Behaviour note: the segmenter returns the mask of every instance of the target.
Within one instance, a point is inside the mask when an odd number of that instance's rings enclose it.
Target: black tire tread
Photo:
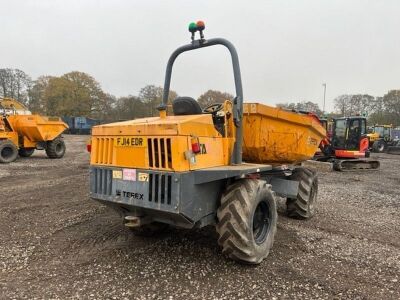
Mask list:
[[[382,153],[386,151],[387,147],[387,145],[385,141],[383,140],[378,140],[374,142],[372,146],[372,151],[376,153]],[[382,144],[383,146],[382,150],[380,150],[380,147]]]
[[[216,230],[219,235],[218,243],[222,248],[222,253],[234,260],[254,264],[258,264],[269,254],[269,250],[261,255],[256,255],[250,246],[251,242],[248,236],[248,232],[252,232],[252,228],[248,228],[248,219],[250,218],[252,203],[256,192],[260,189],[264,189],[274,197],[274,193],[271,189],[271,186],[260,180],[244,179],[236,182],[227,188],[226,192],[222,195],[221,204],[217,212],[217,216],[219,221],[216,226]],[[272,237],[271,248],[276,230],[276,221],[272,228]]]
[[[0,154],[1,152],[2,148],[8,146],[6,147],[10,147],[13,151],[12,157],[8,158],[3,157],[0,155],[0,163],[10,163],[16,160],[18,155],[18,150],[16,146],[11,141],[6,139],[7,140],[0,140]]]
[[[65,144],[62,138],[61,137],[57,137],[56,139],[47,142],[46,151],[47,156],[52,159],[56,159],[61,158],[64,156],[65,152]],[[63,145],[64,149],[63,153],[61,154],[57,153],[56,148],[56,147],[58,143],[61,143]]]
[[[296,168],[291,176],[291,180],[295,180],[299,182],[299,189],[297,198],[287,198],[287,213],[289,217],[299,219],[310,219],[314,214],[310,212],[308,208],[308,204],[312,186],[315,181],[318,187],[318,179],[315,172],[309,169],[305,168]]]

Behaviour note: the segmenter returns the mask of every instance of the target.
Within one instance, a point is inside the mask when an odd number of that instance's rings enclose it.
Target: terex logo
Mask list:
[[[143,200],[144,196],[144,194],[134,192],[130,192],[118,190],[116,190],[116,196],[122,196],[127,198],[131,198],[139,200]]]

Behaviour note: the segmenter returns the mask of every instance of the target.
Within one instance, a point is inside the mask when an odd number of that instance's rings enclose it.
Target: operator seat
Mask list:
[[[202,110],[198,102],[194,99],[190,97],[178,97],[173,101],[172,106],[174,115],[178,116],[181,115],[193,115],[202,114]]]

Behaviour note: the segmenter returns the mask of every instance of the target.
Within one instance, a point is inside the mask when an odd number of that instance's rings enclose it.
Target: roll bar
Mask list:
[[[234,76],[236,95],[233,101],[233,118],[236,129],[235,142],[232,154],[231,164],[242,164],[242,141],[243,131],[242,127],[243,111],[243,94],[241,76],[239,61],[237,52],[233,44],[227,40],[222,38],[215,38],[206,40],[205,39],[193,40],[191,44],[184,45],[176,49],[171,55],[168,61],[165,76],[162,104],[157,108],[161,111],[166,111],[168,100],[173,65],[177,57],[184,52],[216,45],[221,45],[226,47],[229,51],[231,56]]]

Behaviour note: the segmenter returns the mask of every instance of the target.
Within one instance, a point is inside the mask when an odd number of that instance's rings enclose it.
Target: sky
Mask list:
[[[58,76],[71,71],[80,71],[88,73],[100,83],[104,91],[118,96],[135,95],[147,84],[163,85],[166,63],[170,55],[177,47],[190,42],[190,35],[187,28],[191,21],[203,20],[206,25],[205,38],[224,37],[231,41],[237,49],[240,61],[245,102],[255,101],[271,105],[288,102],[311,101],[323,106],[323,83],[327,84],[326,97],[326,111],[333,111],[333,99],[342,94],[366,93],[376,96],[384,95],[389,89],[400,89],[400,0],[369,1],[365,0],[314,0],[240,1],[210,0],[196,1],[186,0],[154,1],[148,0],[114,1],[86,0],[55,0],[15,1],[0,0],[0,68],[20,68],[34,79],[42,75]],[[208,89],[213,89],[235,93],[230,57],[224,47],[211,47],[183,54],[178,58],[174,67],[171,88],[177,91],[179,95],[196,98]]]

